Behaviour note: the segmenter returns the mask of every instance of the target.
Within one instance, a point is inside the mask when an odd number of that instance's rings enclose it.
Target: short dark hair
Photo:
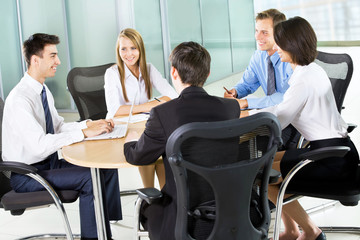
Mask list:
[[[171,64],[178,72],[181,79],[183,83],[188,84],[195,86],[202,87],[209,75],[210,71],[210,67],[211,59],[210,55],[206,49],[199,44],[195,42],[189,41],[191,42],[184,42],[180,44],[174,49],[170,55],[169,60]]]
[[[302,66],[307,65],[314,61],[317,55],[317,38],[315,33],[309,22],[304,19],[300,17],[293,17],[276,25],[274,29],[274,39],[277,45],[283,50],[288,51],[294,63]]]
[[[30,61],[32,56],[35,55],[42,57],[43,51],[45,46],[49,44],[53,44],[55,45],[60,43],[59,37],[55,35],[50,35],[42,33],[38,33],[31,35],[23,44],[23,54],[25,58],[25,60],[28,66],[30,66]]]
[[[274,26],[280,22],[286,20],[286,16],[283,13],[276,9],[270,9],[263,11],[257,14],[256,18],[256,22],[258,20],[269,19],[269,18],[273,20],[273,26]]]

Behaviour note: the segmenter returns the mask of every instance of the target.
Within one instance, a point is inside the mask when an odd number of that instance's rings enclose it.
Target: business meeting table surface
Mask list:
[[[94,194],[94,202],[96,219],[97,225],[98,237],[100,240],[107,239],[101,193],[100,168],[113,169],[131,167],[134,165],[127,163],[123,152],[123,146],[126,138],[118,138],[116,139],[92,140],[75,143],[62,148],[62,155],[65,160],[75,165],[85,167],[89,167],[91,170]],[[130,122],[128,131],[135,131],[141,134],[144,130],[146,121],[141,121],[143,122],[131,123]]]

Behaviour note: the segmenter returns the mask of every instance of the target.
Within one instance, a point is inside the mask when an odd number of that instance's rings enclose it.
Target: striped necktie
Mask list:
[[[275,75],[274,68],[270,58],[270,55],[267,59],[268,67],[268,73],[267,90],[267,95],[271,95],[276,92],[276,88]]]
[[[45,115],[46,125],[46,134],[54,134],[54,129],[51,114],[49,108],[45,87],[44,85],[41,93],[41,97]],[[57,152],[55,152],[48,157],[50,160],[50,168],[53,169],[56,167],[57,161],[58,159]]]

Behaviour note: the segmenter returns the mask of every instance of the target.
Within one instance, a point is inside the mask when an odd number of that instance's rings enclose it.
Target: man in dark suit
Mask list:
[[[219,121],[237,118],[240,116],[240,107],[237,101],[233,99],[226,99],[208,95],[202,87],[210,73],[210,56],[206,49],[194,42],[185,42],[177,46],[170,55],[171,69],[171,76],[173,85],[179,94],[178,98],[158,106],[152,109],[144,132],[138,140],[137,132],[130,132],[126,138],[124,148],[126,159],[129,163],[136,165],[146,165],[154,163],[162,155],[165,167],[166,179],[166,184],[161,190],[164,196],[163,200],[159,203],[150,205],[144,204],[141,210],[142,224],[149,233],[151,239],[175,239],[174,235],[176,216],[176,188],[172,172],[165,154],[165,149],[167,141],[172,132],[184,124],[192,122],[200,122]]]

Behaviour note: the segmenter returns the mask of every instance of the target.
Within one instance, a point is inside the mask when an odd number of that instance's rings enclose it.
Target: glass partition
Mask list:
[[[240,1],[236,0],[130,0],[78,0],[74,1],[66,0],[2,0],[0,4],[0,18],[2,25],[0,51],[1,78],[5,97],[19,81],[23,75],[23,64],[21,56],[21,46],[23,41],[36,32],[41,32],[58,35],[61,43],[57,46],[61,62],[55,77],[47,79],[46,83],[54,95],[57,109],[75,109],[72,99],[67,89],[66,81],[67,75],[71,68],[81,66],[95,66],[115,61],[115,46],[118,33],[124,27],[132,27],[138,30],[143,37],[146,49],[147,61],[153,64],[169,80],[169,71],[168,56],[171,50],[180,43],[186,41],[197,41],[208,49],[212,58],[211,75],[207,83],[215,81],[233,73],[244,70],[255,48],[254,31],[253,0]]]
[[[252,54],[255,49],[254,30],[254,18],[252,0],[244,1],[230,0],[226,1],[222,0],[206,0],[200,1],[187,0],[183,1],[167,0],[168,10],[168,16],[170,37],[171,49],[183,41],[195,41],[201,43],[209,52],[212,58],[211,69],[211,74],[207,82],[207,84],[222,78],[231,74],[245,69]]]
[[[57,69],[55,77],[46,79],[46,85],[48,86],[55,98],[56,107],[62,109],[69,108],[71,99],[70,95],[66,92],[67,87],[66,80],[67,74],[69,70],[69,63],[67,46],[66,41],[66,29],[64,23],[65,18],[63,8],[63,2],[58,0],[21,0],[19,4],[21,16],[22,35],[23,37],[22,42],[27,39],[34,33],[45,33],[57,35],[60,39],[60,43],[57,47],[61,64]]]
[[[211,73],[207,83],[211,82],[215,80],[223,77],[233,72],[232,65],[232,57],[231,44],[229,12],[227,2],[223,0],[213,0],[209,1],[205,0],[206,1],[200,1],[201,5],[201,12],[200,16],[201,16],[203,40],[203,46],[208,50],[210,54],[212,59],[211,64]]]
[[[242,71],[246,68],[253,53],[256,48],[255,37],[254,38],[255,30],[255,21],[253,11],[253,5],[252,1],[247,1],[229,0],[230,29],[232,42],[231,41],[233,54],[232,55],[233,72],[238,72]]]
[[[18,32],[17,10],[16,5],[16,1],[12,0],[8,0],[4,1],[0,1],[0,21],[1,25],[0,38],[0,59],[1,77],[4,95],[5,98],[11,90],[20,80],[23,74],[22,71],[21,55],[20,42]]]
[[[186,41],[194,41],[203,44],[202,34],[200,5],[199,2],[201,1],[187,0],[180,1],[176,0],[168,0],[167,4],[168,8],[168,21],[170,40],[170,46],[171,50],[175,48],[179,43]]]
[[[145,45],[147,62],[152,63],[163,76],[165,76],[164,65],[164,57],[162,37],[160,6],[158,0],[135,0],[134,3],[134,16],[135,22],[134,27],[141,35],[143,39]]]
[[[271,8],[276,8],[283,12],[288,18],[296,16],[300,16],[308,20],[314,29],[317,35],[319,41],[359,41],[360,37],[360,14],[359,16],[360,8],[360,0],[323,0],[321,1],[315,0],[254,0],[255,13]]]
[[[79,0],[73,1],[67,0],[66,3],[67,21],[69,36],[69,42],[71,61],[72,67],[84,67],[101,65],[113,62],[116,62],[115,49],[118,32],[116,22],[115,0],[108,0],[104,1],[94,0]]]

